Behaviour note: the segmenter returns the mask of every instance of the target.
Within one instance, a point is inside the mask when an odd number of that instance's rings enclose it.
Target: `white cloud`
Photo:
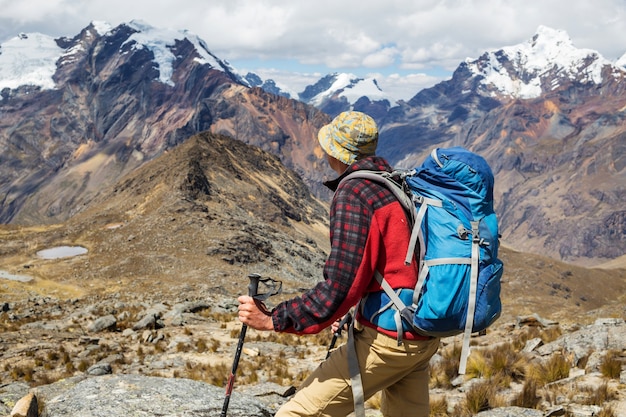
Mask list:
[[[37,31],[56,36],[74,36],[92,20],[107,21],[114,26],[135,19],[140,19],[156,27],[167,29],[187,29],[204,39],[212,52],[236,65],[238,60],[248,64],[254,60],[298,62],[304,66],[295,71],[302,73],[345,71],[361,76],[370,71],[380,72],[392,82],[391,74],[415,79],[415,73],[421,72],[440,80],[442,68],[450,73],[465,58],[476,58],[486,51],[523,42],[529,39],[540,25],[566,30],[576,47],[595,49],[611,61],[626,53],[626,1],[618,0],[529,0],[522,2],[503,0],[355,0],[319,0],[315,2],[284,0],[138,0],[0,0],[0,43],[22,31],[29,32]]]
[[[362,63],[364,67],[369,68],[379,68],[383,67],[392,66],[396,60],[397,52],[397,48],[383,48],[372,53],[364,57]]]
[[[414,73],[406,75],[395,74],[387,75],[376,73],[371,73],[366,76],[375,78],[383,91],[393,97],[407,101],[413,97],[418,92],[425,88],[431,87],[445,78],[443,77],[432,76],[421,73]]]

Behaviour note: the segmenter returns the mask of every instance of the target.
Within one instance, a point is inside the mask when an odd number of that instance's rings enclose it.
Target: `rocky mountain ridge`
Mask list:
[[[284,155],[285,164],[301,173],[307,171],[311,189],[321,190],[321,179],[330,171],[322,161],[321,150],[315,153],[314,133],[328,120],[328,116],[306,105],[243,86],[226,65],[209,62],[210,54],[205,50],[203,56],[199,50],[202,44],[191,42],[185,34],[168,34],[167,42],[156,42],[146,35],[151,33],[143,26],[123,24],[102,34],[92,24],[74,38],[59,40],[64,54],[54,75],[56,88],[52,89],[30,86],[4,90],[4,98],[0,103],[0,144],[3,150],[0,161],[2,204],[0,208],[0,221],[25,224],[47,223],[64,220],[79,211],[99,190],[198,132],[209,131],[226,134]],[[170,71],[166,71],[154,61],[155,54],[147,45],[167,43],[171,56]],[[164,71],[169,75],[163,80]]]

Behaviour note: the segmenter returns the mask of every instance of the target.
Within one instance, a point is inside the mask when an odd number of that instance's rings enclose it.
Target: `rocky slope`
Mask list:
[[[0,281],[0,415],[8,414],[20,397],[34,391],[48,417],[74,413],[79,407],[88,407],[92,415],[144,413],[170,415],[216,415],[223,402],[223,390],[241,327],[235,316],[237,295],[246,292],[248,274],[254,272],[284,281],[283,293],[269,300],[269,306],[318,282],[327,250],[327,205],[313,197],[304,183],[274,155],[223,136],[206,133],[194,137],[101,190],[83,210],[64,223],[48,226],[1,225],[0,270],[8,272]],[[612,392],[609,402],[623,408],[623,390],[615,378],[600,377],[600,362],[613,349],[623,357],[624,301],[626,274],[623,270],[605,270],[577,267],[549,259],[504,248],[500,254],[507,268],[503,280],[503,315],[485,337],[475,338],[476,351],[488,351],[506,341],[518,347],[510,355],[528,366],[566,355],[573,377],[538,393],[540,409],[575,410],[589,402],[587,398],[557,393],[575,392],[580,385],[599,387],[605,381]],[[232,415],[270,416],[289,396],[289,392],[326,356],[330,334],[302,337],[248,332],[232,405]],[[433,362],[433,398],[445,398],[451,415],[458,415],[468,392],[481,378],[456,379],[455,371],[440,373],[455,338],[444,339],[440,355]],[[46,260],[37,256],[38,251],[63,245],[85,247],[87,254]],[[489,407],[507,406],[521,393],[525,380],[517,374],[513,382],[499,393],[506,399]],[[546,347],[536,340],[521,354],[526,341],[544,337]],[[374,402],[368,405],[371,417],[379,415]],[[593,353],[593,359],[583,359],[583,352]],[[154,387],[168,385],[167,393]],[[594,325],[598,318],[614,317]],[[86,401],[96,394],[98,401]]]

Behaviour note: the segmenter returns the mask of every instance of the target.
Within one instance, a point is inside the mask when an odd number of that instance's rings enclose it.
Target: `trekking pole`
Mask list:
[[[220,417],[226,417],[226,415],[231,395],[234,385],[235,377],[241,354],[247,328],[247,324],[242,324],[237,347],[231,371],[226,388],[226,394],[221,414]],[[261,277],[257,274],[250,274],[248,277],[250,281],[248,287],[248,294],[251,298],[257,294],[258,290],[259,281]]]
[[[349,325],[351,321],[352,318],[350,313],[347,313],[340,322],[337,331],[335,331],[327,352],[326,359],[330,356],[331,351],[334,347],[338,338],[339,337],[340,337],[344,326],[347,324]]]
[[[282,282],[267,278],[262,279],[259,274],[254,273],[249,275],[248,295],[260,301],[262,301],[273,295],[280,293],[282,288]],[[243,346],[248,325],[242,324],[237,347],[231,371],[226,388],[226,394],[222,410],[220,417],[226,417],[227,410],[234,385],[235,377]],[[262,282],[266,284],[268,281],[272,281],[272,285],[279,283],[278,289],[273,288],[272,290],[265,294],[259,295],[258,292],[259,283]]]

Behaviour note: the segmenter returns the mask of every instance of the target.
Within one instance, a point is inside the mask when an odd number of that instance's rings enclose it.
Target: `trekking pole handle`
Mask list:
[[[342,319],[339,324],[337,331],[333,334],[336,336],[341,336],[342,330],[343,332],[343,327],[347,324],[349,325],[352,319],[351,314],[349,313],[347,313]]]
[[[326,357],[327,358],[329,357],[332,350],[335,346],[337,340],[341,335],[343,328],[346,324],[351,324],[352,317],[350,313],[347,313],[342,319],[339,324],[338,327],[337,331],[333,332],[333,337],[329,346]]]
[[[252,297],[254,297],[258,292],[258,288],[261,277],[258,273],[253,273],[248,275],[248,277],[250,281],[248,287],[248,295]]]

